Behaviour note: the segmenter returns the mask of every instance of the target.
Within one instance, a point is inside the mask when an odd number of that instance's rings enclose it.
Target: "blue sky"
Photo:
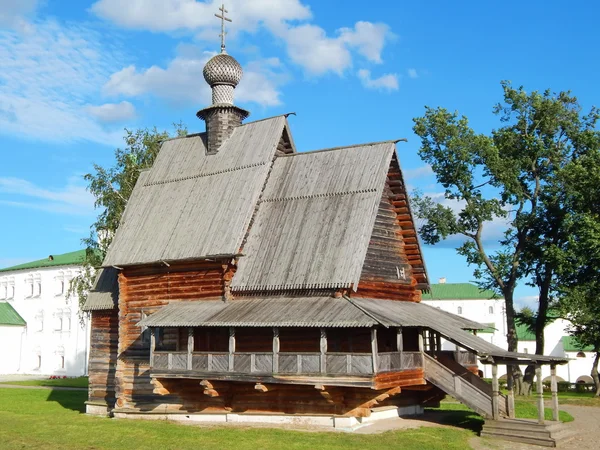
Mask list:
[[[483,2],[479,1],[379,2],[287,0],[230,0],[226,6],[233,21],[227,37],[227,50],[242,63],[246,75],[236,91],[236,103],[252,112],[249,121],[292,111],[298,115],[289,119],[299,151],[406,137],[410,142],[398,144],[399,156],[409,184],[431,194],[441,191],[430,171],[418,158],[419,141],[412,131],[412,118],[422,114],[425,106],[442,106],[466,114],[477,131],[486,132],[499,125],[490,110],[501,97],[500,80],[509,80],[530,90],[573,90],[586,108],[598,101],[599,36],[595,30],[599,9],[595,2],[531,1]],[[220,2],[165,0],[0,0],[0,131],[2,135],[0,175],[0,267],[79,248],[96,213],[81,176],[92,169],[92,164],[110,165],[115,147],[120,146],[124,128],[152,127],[167,128],[181,120],[192,133],[205,129],[194,113],[209,103],[209,90],[201,75],[204,62],[218,50],[218,21],[213,15]],[[472,271],[454,251],[456,240],[425,248],[426,261],[432,282],[445,275],[450,283],[472,280]],[[535,292],[521,285],[517,292],[522,302],[530,301]],[[501,229],[501,224],[490,224],[490,241]]]

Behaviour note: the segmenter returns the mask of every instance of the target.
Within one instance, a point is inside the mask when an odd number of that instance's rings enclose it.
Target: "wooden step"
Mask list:
[[[557,442],[564,442],[574,437],[577,434],[565,423],[548,421],[542,425],[534,420],[520,419],[502,419],[500,420],[486,420],[480,435],[488,437],[548,447],[556,447]]]
[[[542,446],[547,447],[556,447],[556,443],[554,439],[550,438],[546,439],[535,438],[525,437],[513,435],[513,436],[490,433],[482,431],[479,436],[485,437],[489,437],[494,438],[516,442]]]

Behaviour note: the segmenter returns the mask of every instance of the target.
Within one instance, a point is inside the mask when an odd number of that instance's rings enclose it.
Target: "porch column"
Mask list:
[[[156,340],[155,329],[154,327],[150,327],[150,367],[154,367],[154,360],[155,344]]]
[[[326,329],[324,328],[320,328],[320,369],[321,373],[326,373],[326,356],[328,344],[327,339]]]
[[[373,374],[377,373],[378,369],[378,355],[377,334],[377,330],[374,326],[371,330],[371,338],[372,356]]]
[[[551,364],[551,383],[552,405],[552,413],[553,421],[559,421],[559,409],[557,389],[556,364]]]
[[[537,364],[535,370],[537,390],[537,396],[538,418],[538,422],[543,425],[545,420],[544,409],[543,389],[542,378],[542,374],[541,365]]]
[[[423,331],[420,327],[419,329],[418,334],[418,348],[420,352],[423,352],[424,350]]]
[[[441,335],[438,333],[436,333],[436,351],[440,352],[442,351],[441,340]]]
[[[229,353],[228,368],[230,372],[234,371],[234,356],[236,344],[235,335],[235,328],[233,327],[229,327]]]
[[[188,334],[187,351],[188,355],[187,356],[187,370],[192,370],[192,354],[194,346],[194,329],[192,328],[188,328]]]
[[[398,326],[397,331],[396,342],[397,346],[397,350],[400,354],[400,365],[402,365],[403,342],[403,337],[402,328]]]
[[[429,329],[431,330],[428,330],[428,340],[429,350],[431,353],[435,353],[435,338],[433,330]]]
[[[499,391],[498,372],[498,368],[497,364],[493,364],[492,367],[492,417],[495,421],[499,419]]]
[[[279,351],[280,351],[279,328],[275,327],[273,329],[273,373],[278,373]]]

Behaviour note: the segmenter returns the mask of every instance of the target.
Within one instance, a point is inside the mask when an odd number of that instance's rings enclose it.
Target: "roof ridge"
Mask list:
[[[364,147],[373,146],[381,144],[387,144],[401,142],[406,142],[407,140],[405,137],[400,139],[390,140],[378,141],[366,143],[362,143],[345,146],[341,146],[321,149],[313,150],[282,155],[278,155],[278,158],[282,158],[296,156],[325,152],[340,150],[349,149],[359,147]]]

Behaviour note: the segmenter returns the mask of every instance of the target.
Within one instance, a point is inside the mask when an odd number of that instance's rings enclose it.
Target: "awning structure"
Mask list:
[[[110,310],[116,307],[118,302],[119,289],[118,282],[118,270],[114,268],[105,268],[98,271],[93,289],[88,294],[88,296],[82,310],[87,311]]]
[[[560,364],[568,362],[566,358],[509,352],[467,331],[472,330],[484,329],[485,325],[474,322],[430,306],[419,303],[360,298],[333,298],[329,296],[320,297],[253,297],[226,302],[219,300],[173,302],[140,322],[138,326],[161,327],[343,327],[349,328],[381,325],[387,327],[418,327],[431,329],[458,346],[476,353],[482,362],[497,364]]]

